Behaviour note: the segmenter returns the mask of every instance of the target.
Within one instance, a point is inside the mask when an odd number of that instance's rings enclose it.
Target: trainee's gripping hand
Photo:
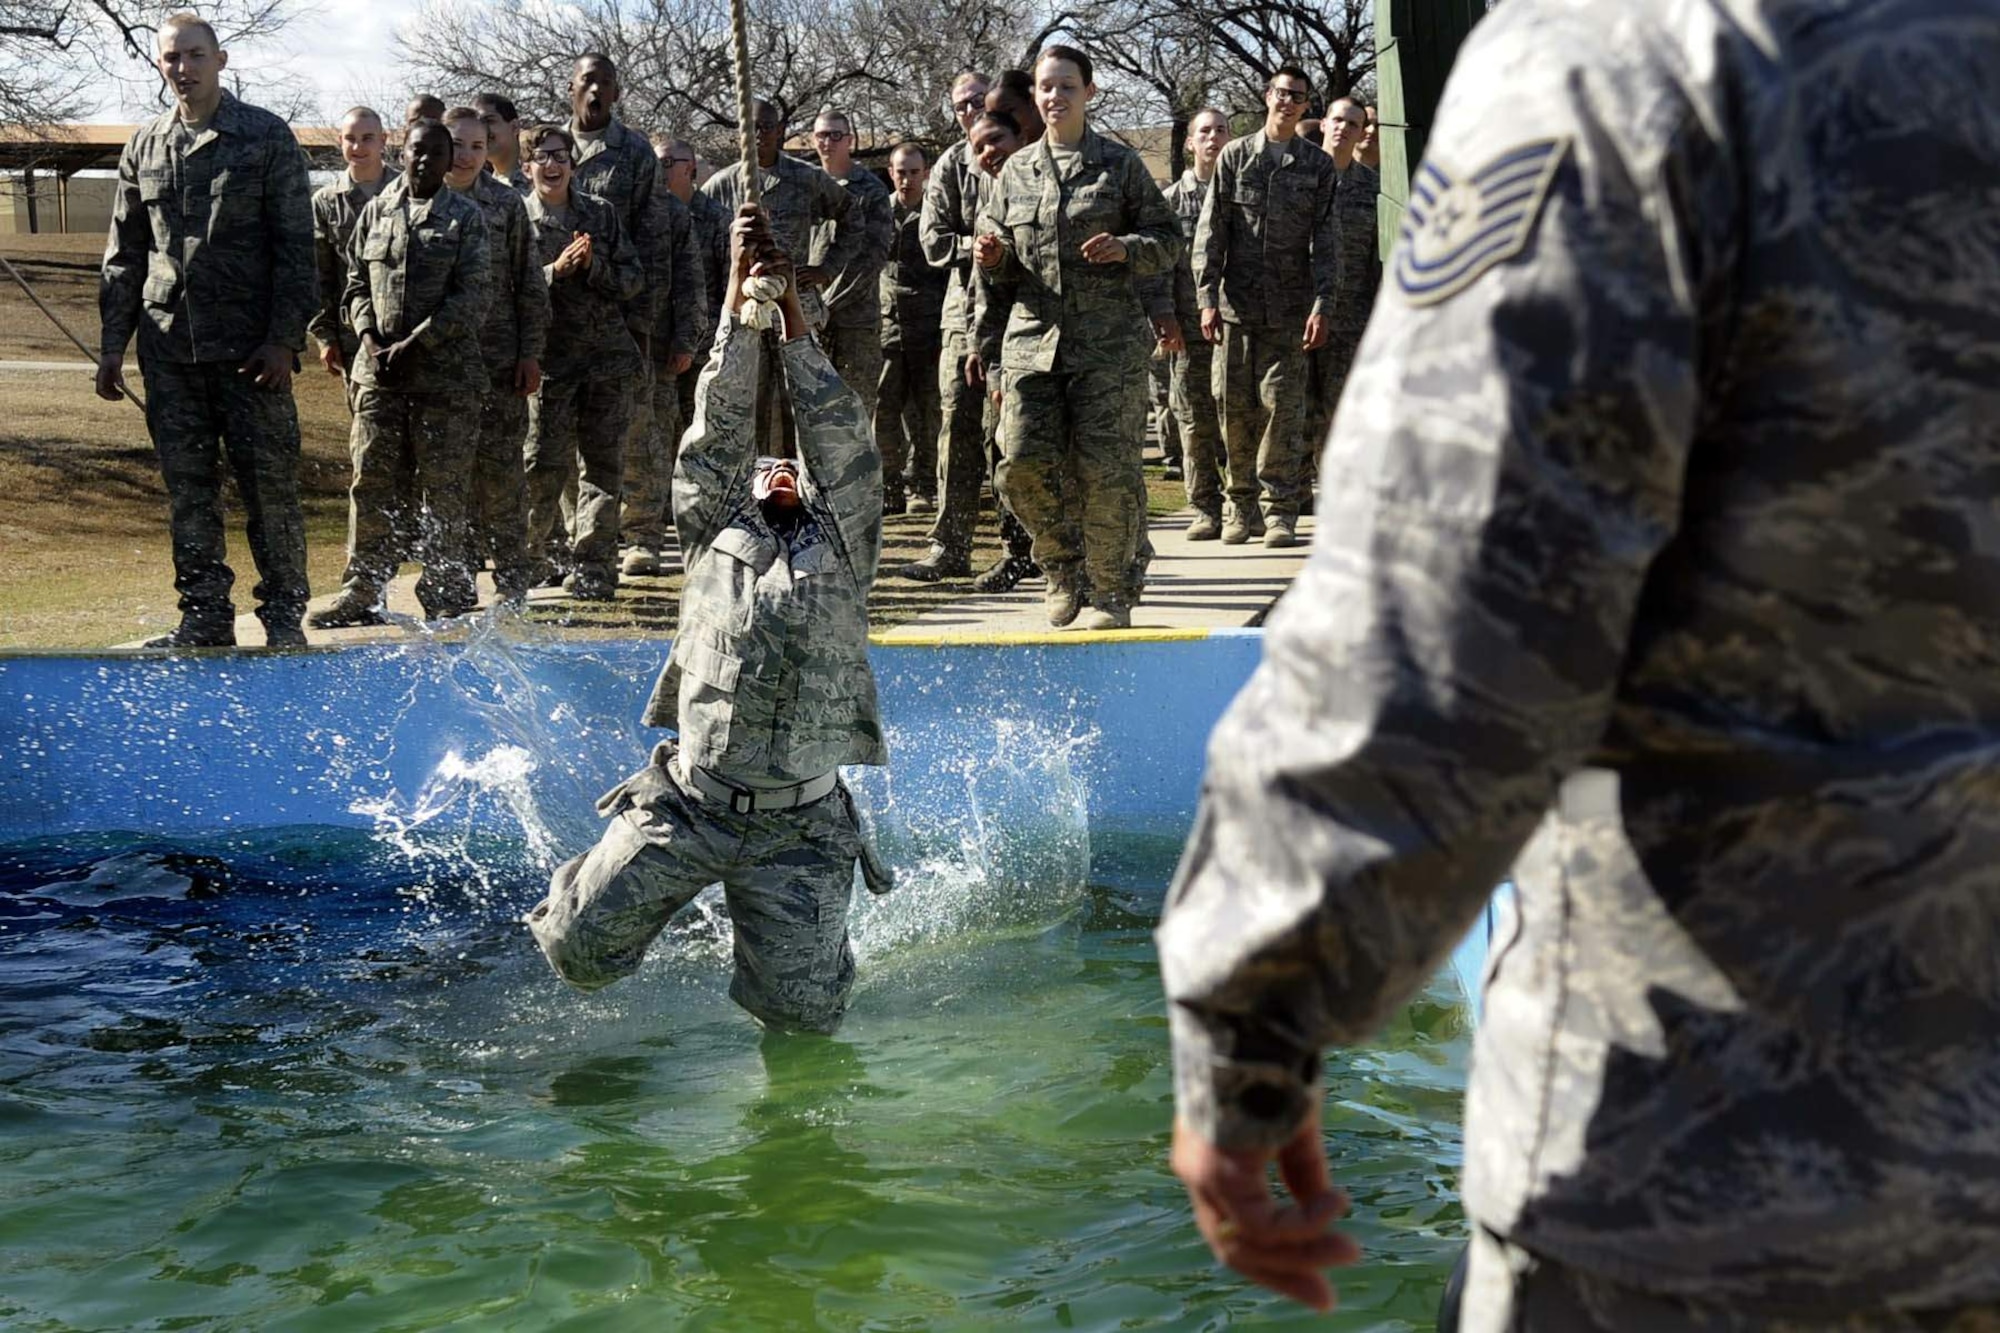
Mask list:
[[[1316,1107],[1289,1140],[1274,1150],[1224,1150],[1209,1142],[1183,1121],[1175,1121],[1171,1167],[1188,1189],[1198,1229],[1219,1261],[1253,1281],[1321,1312],[1333,1309],[1337,1295],[1325,1269],[1356,1264],[1361,1253],[1353,1238],[1327,1229],[1348,1212],[1348,1197],[1331,1184]],[[1292,1202],[1282,1202],[1273,1191],[1268,1173],[1273,1162]]]

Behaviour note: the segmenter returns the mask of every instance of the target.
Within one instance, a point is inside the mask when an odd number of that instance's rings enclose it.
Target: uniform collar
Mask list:
[[[1094,167],[1102,165],[1104,140],[1087,124],[1084,134],[1078,143],[1077,148],[1080,164],[1086,167]],[[1046,170],[1049,175],[1058,175],[1052,140],[1046,133],[1035,145],[1036,153],[1032,159],[1038,170]]]

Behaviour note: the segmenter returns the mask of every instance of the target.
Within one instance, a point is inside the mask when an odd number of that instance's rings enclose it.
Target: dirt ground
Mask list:
[[[0,274],[0,361],[72,362],[78,370],[0,370],[0,547],[0,649],[104,647],[168,630],[178,621],[172,577],[165,496],[141,413],[131,402],[107,403],[94,396],[89,362],[5,276]],[[303,448],[301,484],[308,531],[309,577],[315,596],[337,590],[344,560],[348,417],[339,382],[310,362],[295,379]],[[87,236],[0,237],[0,251],[87,346],[97,344],[97,268],[103,241]],[[678,608],[679,578],[634,580],[611,605],[538,604],[531,619],[585,635],[671,631]],[[927,585],[883,577],[871,597],[871,619],[881,629],[966,594],[966,584]],[[884,570],[924,554],[928,516],[886,519]],[[238,576],[238,610],[248,610],[254,574],[233,493],[230,561]],[[1182,507],[1182,490],[1148,467],[1151,512],[1169,513]],[[998,555],[991,517],[981,525],[976,568]],[[128,353],[127,378],[138,388],[137,366]]]

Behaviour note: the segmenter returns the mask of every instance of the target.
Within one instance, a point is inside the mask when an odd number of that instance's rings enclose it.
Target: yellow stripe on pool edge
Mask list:
[[[1185,642],[1205,640],[1212,634],[1209,628],[1155,628],[1091,631],[1048,630],[1042,631],[991,632],[969,631],[903,634],[895,630],[870,634],[871,645],[886,647],[1031,646],[1089,644],[1094,643]]]

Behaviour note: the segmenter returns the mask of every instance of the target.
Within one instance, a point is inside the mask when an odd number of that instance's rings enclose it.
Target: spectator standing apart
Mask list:
[[[978,520],[981,483],[987,472],[980,439],[985,400],[984,383],[967,380],[965,367],[975,359],[972,248],[983,181],[966,140],[947,147],[930,173],[919,217],[919,239],[929,264],[948,275],[942,309],[938,384],[940,427],[937,442],[936,515],[929,534],[931,545],[925,557],[895,569],[896,576],[927,581],[971,575],[971,552]],[[984,73],[968,70],[959,73],[948,92],[954,116],[968,133],[984,107],[990,84]]]
[[[539,391],[550,309],[547,283],[524,199],[505,178],[486,169],[487,119],[475,108],[458,108],[447,112],[445,123],[454,140],[453,160],[446,184],[478,204],[487,226],[489,263],[488,304],[479,335],[485,378],[481,388],[479,433],[472,475],[471,514],[474,569],[482,558],[491,560],[497,596],[505,600],[524,600],[535,571],[527,553],[526,453],[529,400]]]
[[[122,393],[124,351],[136,332],[149,426],[169,500],[179,624],[149,647],[228,647],[236,642],[222,498],[224,457],[245,505],[250,550],[260,578],[254,592],[269,647],[302,646],[301,620],[309,596],[303,519],[298,492],[299,426],[290,384],[317,300],[310,190],[305,159],[286,123],[220,88],[227,57],[208,23],[189,13],[166,18],[155,35],[156,64],[176,105],[135,132],[122,153],[100,284],[101,349],[95,386],[98,396],[115,401]]]
[[[2000,1326],[1999,808],[1993,787],[2000,596],[1989,553],[2000,547],[2000,237],[2000,119],[1967,111],[2000,63],[2000,6],[1936,0],[1837,8],[1801,0],[1509,0],[1482,21],[1460,54],[1330,446],[1313,556],[1271,620],[1265,660],[1215,731],[1198,817],[1158,937],[1173,1026],[1179,1119],[1174,1158],[1209,1244],[1254,1279],[1323,1308],[1333,1299],[1321,1267],[1355,1257],[1350,1242],[1317,1233],[1339,1212],[1320,1137],[1320,1047],[1364,1040],[1422,986],[1506,875],[1520,908],[1495,943],[1468,1093],[1465,1203],[1474,1225],[1462,1333],[1967,1332]],[[1883,80],[1884,69],[1926,70],[1925,97]],[[1275,1157],[1296,1202],[1271,1199],[1264,1172]]]
[[[865,244],[863,220],[851,215],[851,195],[825,171],[782,151],[787,132],[786,117],[770,102],[757,98],[752,105],[760,189],[760,205],[777,247],[789,256],[813,256],[815,232],[824,224],[832,223],[832,239],[818,250],[818,264],[797,268],[801,302],[816,330],[824,326],[826,311],[822,293],[832,275],[842,271]],[[774,379],[780,371],[777,337],[766,337],[765,376],[760,394],[759,430],[767,454],[787,453],[794,428]],[[720,168],[701,189],[731,218],[747,199],[740,159]]]
[[[542,385],[531,420],[527,458],[529,552],[546,582],[553,567],[566,571],[563,586],[579,600],[610,600],[616,590],[618,513],[623,451],[632,403],[630,381],[642,374],[645,359],[623,316],[646,281],[641,257],[627,242],[614,205],[573,186],[574,139],[564,127],[545,125],[532,130],[529,170],[536,191],[526,202],[550,296],[551,314]],[[580,467],[573,536],[565,544],[557,535],[561,494],[572,467]]]
[[[1363,107],[1352,98],[1341,98],[1333,102],[1323,123],[1325,150],[1335,167],[1336,292],[1327,343],[1308,355],[1309,391],[1301,442],[1299,486],[1308,503],[1330,423],[1375,298],[1379,274],[1376,251],[1379,174],[1358,160],[1357,151],[1369,124]]]
[[[1267,115],[1261,131],[1223,147],[1198,226],[1193,268],[1204,338],[1219,345],[1214,360],[1213,391],[1222,411],[1229,480],[1229,509],[1222,526],[1222,542],[1239,545],[1260,534],[1268,548],[1294,545],[1300,505],[1298,432],[1305,385],[1304,353],[1322,345],[1329,334],[1336,280],[1332,162],[1320,148],[1295,132],[1313,94],[1306,73],[1287,65],[1273,74],[1264,93]]]
[[[1174,215],[1136,154],[1090,130],[1085,109],[1095,93],[1090,57],[1072,47],[1050,46],[1035,63],[1036,99],[1048,132],[1040,144],[1009,159],[982,205],[974,258],[988,291],[979,331],[982,364],[1000,368],[1000,491],[1034,538],[1034,557],[1047,578],[1046,606],[1052,627],[1076,621],[1088,586],[1093,611],[1084,629],[1123,628],[1138,597],[1146,503],[1141,461],[1145,411],[1144,318],[1134,280],[1171,270],[1181,245]]]
[[[697,363],[677,377],[683,427],[692,421],[694,391],[701,363],[705,364],[707,349],[713,342],[719,323],[728,268],[728,231],[731,219],[721,205],[697,187],[698,158],[691,145],[681,139],[669,139],[655,148],[662,166],[664,187],[687,205],[693,238],[703,269],[703,289],[696,313],[700,322],[694,342]]]
[[[521,126],[515,104],[502,93],[482,93],[472,103],[488,133],[487,171],[525,197],[532,190],[521,164],[520,141]]]
[[[1220,416],[1212,386],[1213,347],[1201,334],[1192,267],[1193,248],[1201,210],[1221,151],[1231,138],[1227,116],[1215,108],[1205,108],[1191,117],[1186,145],[1191,163],[1181,177],[1162,192],[1179,219],[1185,247],[1171,279],[1174,310],[1183,335],[1182,346],[1170,359],[1170,400],[1183,448],[1183,468],[1188,502],[1196,512],[1186,534],[1190,541],[1213,540],[1220,536],[1222,503],[1221,460],[1223,454]]]
[[[308,620],[317,629],[382,623],[382,595],[402,556],[390,514],[407,477],[422,571],[415,590],[426,618],[454,617],[476,606],[469,524],[472,470],[478,442],[478,386],[486,380],[478,345],[489,285],[487,229],[478,205],[444,184],[453,155],[451,135],[440,122],[421,119],[407,130],[403,176],[364,208],[351,237],[346,307],[360,343],[355,382],[348,558],[342,593]]]
[[[882,367],[880,277],[889,252],[891,219],[890,192],[873,172],[854,161],[855,137],[850,116],[832,107],[822,108],[813,125],[813,142],[823,170],[850,196],[845,224],[824,222],[814,230],[812,259],[827,275],[823,294],[828,319],[819,336],[838,375],[859,395],[872,426]],[[859,232],[859,242],[838,268],[825,262],[841,224]]]
[[[628,546],[621,565],[622,575],[656,575],[662,572],[672,473],[683,426],[678,380],[692,371],[696,347],[705,346],[702,314],[707,302],[705,267],[688,206],[664,186],[654,193],[655,227],[665,259],[657,268],[653,331],[648,341],[653,359],[648,391],[635,397],[634,422],[627,442],[621,524]],[[705,332],[712,341],[713,324]]]
[[[936,450],[939,424],[938,369],[948,272],[928,264],[920,232],[923,200],[930,173],[922,148],[906,142],[891,151],[889,169],[893,188],[890,254],[880,276],[880,342],[883,360],[874,415],[874,434],[884,463],[884,513],[926,512],[934,508],[937,473]]]
[[[675,515],[688,566],[682,625],[642,720],[678,733],[655,747],[649,764],[598,802],[611,823],[593,850],[562,865],[527,923],[559,976],[592,990],[634,972],[651,940],[707,885],[721,881],[737,947],[730,997],[771,1029],[831,1033],[841,1021],[856,971],[846,926],[857,862],[871,891],[887,892],[893,881],[866,842],[838,769],[845,764],[883,765],[888,757],[867,655],[867,601],[881,541],[880,465],[858,401],[813,342],[796,287],[788,283],[781,305],[787,411],[798,420],[799,461],[758,456],[755,431],[763,339],[739,321],[744,280],[761,273],[788,279],[790,260],[773,250],[760,218],[749,208],[734,229],[728,310],[698,388],[698,406],[675,477]]]
[[[348,243],[361,210],[393,179],[384,162],[388,136],[378,113],[366,106],[356,106],[343,115],[339,128],[339,141],[344,167],[339,179],[315,191],[312,196],[315,260],[321,299],[318,310],[308,327],[320,345],[319,360],[329,373],[343,377],[352,412],[352,383],[348,378],[358,351],[358,339],[347,321],[344,300],[348,274],[347,263]]]

